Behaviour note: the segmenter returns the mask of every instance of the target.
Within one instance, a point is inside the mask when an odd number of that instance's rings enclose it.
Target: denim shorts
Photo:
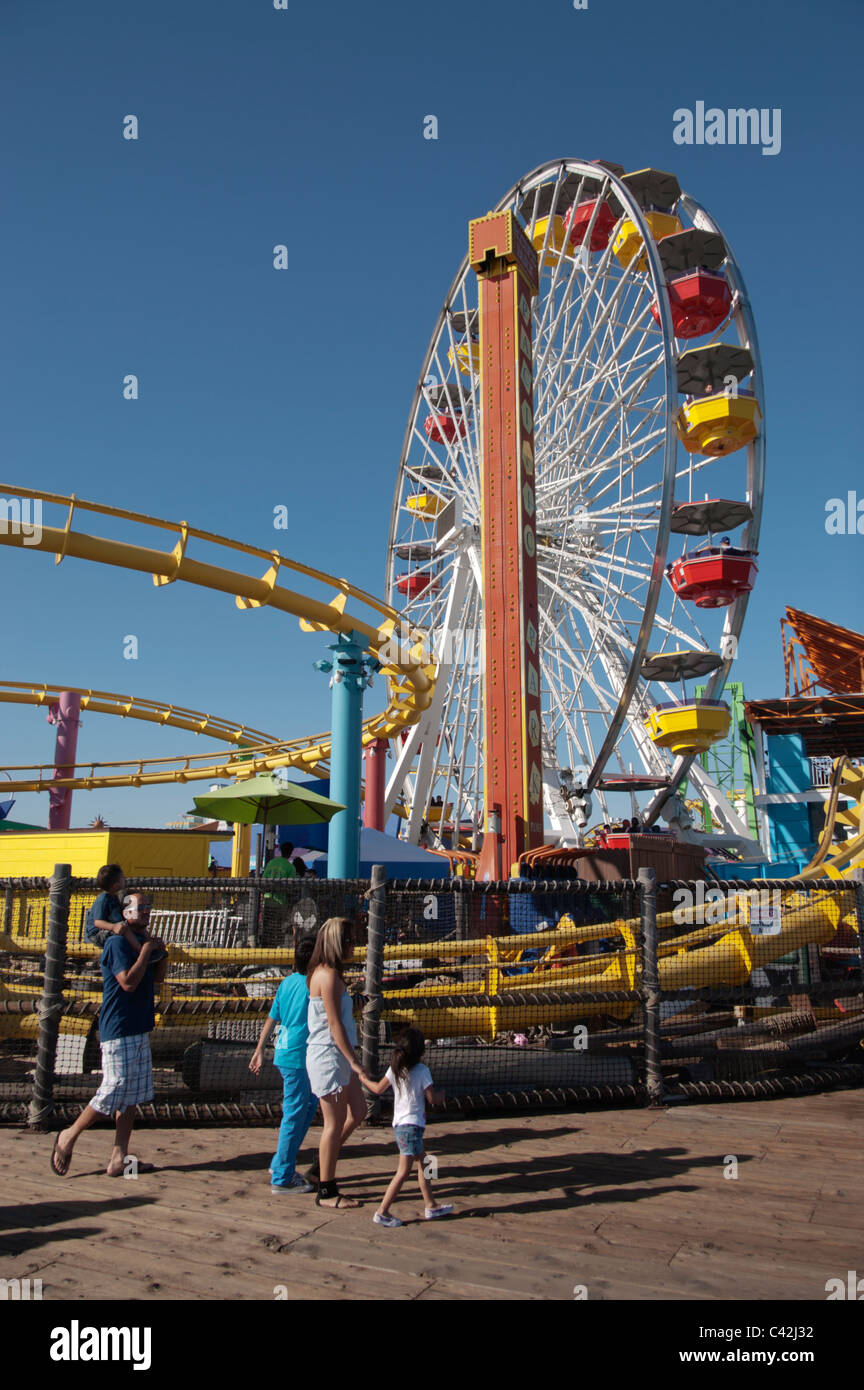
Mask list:
[[[394,1127],[394,1134],[400,1154],[415,1157],[422,1157],[424,1150],[424,1128],[416,1125],[400,1125]]]

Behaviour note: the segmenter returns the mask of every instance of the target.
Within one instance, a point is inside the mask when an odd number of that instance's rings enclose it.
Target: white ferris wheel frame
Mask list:
[[[647,773],[665,779],[643,814],[647,824],[654,820],[688,775],[714,806],[718,801],[712,781],[693,757],[677,758],[670,769],[668,756],[654,746],[641,722],[656,698],[639,672],[657,622],[658,600],[663,589],[676,484],[681,475],[693,478],[698,469],[691,455],[685,468],[678,470],[676,361],[680,350],[674,333],[664,269],[644,213],[627,186],[612,172],[587,161],[559,160],[540,166],[511,188],[494,211],[521,204],[529,194],[554,181],[553,208],[564,179],[572,174],[593,181],[589,193],[600,202],[611,192],[642,238],[647,270],[638,283],[658,309],[662,352],[648,372],[649,378],[663,366],[665,413],[657,433],[663,434],[663,457],[663,470],[651,565],[639,630],[632,642],[621,643],[627,623],[611,631],[606,611],[586,589],[582,594],[580,616],[590,631],[592,621],[599,655],[614,706],[600,711],[607,716],[605,738],[595,753],[582,789],[586,797],[596,788],[624,729],[637,749]],[[416,842],[427,811],[435,776],[436,742],[446,735],[448,714],[458,687],[463,695],[467,674],[454,657],[451,642],[467,615],[482,622],[482,579],[476,545],[456,545],[442,618],[433,639],[438,667],[435,700],[420,723],[411,729],[399,751],[387,787],[385,806],[389,815],[401,795],[411,797],[406,838]],[[746,450],[746,495],[754,516],[746,528],[743,545],[754,552],[758,546],[764,480],[765,432],[761,365],[753,316],[740,268],[720,227],[692,197],[682,193],[677,206],[696,225],[721,235],[726,251],[724,270],[733,293],[733,305],[722,331],[732,328],[753,357],[752,386],[763,416],[760,432]],[[433,364],[441,358],[443,335],[447,329],[451,353],[457,348],[451,318],[460,290],[464,292],[469,275],[467,255],[454,279],[433,331],[413,398],[401,451],[388,544],[387,585],[389,601],[399,606],[395,572],[401,501],[408,475],[407,462],[415,438],[422,440],[419,429],[420,410],[431,407],[426,393]],[[480,497],[469,465],[479,459],[478,419],[467,408],[475,388],[464,383],[460,372],[454,371],[462,416],[475,436],[469,453],[445,440],[446,462],[454,478],[460,479],[478,518]],[[716,698],[724,686],[735,656],[749,597],[743,593],[727,611],[721,643],[726,658],[710,679],[705,697]],[[535,343],[535,414],[552,387],[549,375],[544,375],[543,342]],[[638,282],[626,273],[591,326],[595,338],[614,311],[615,300]],[[724,798],[715,806],[724,829],[735,838],[748,839],[747,828]],[[463,763],[470,740],[474,739],[478,764],[482,701],[475,701],[474,727],[461,730]],[[678,603],[675,599],[669,616],[658,623],[666,634],[698,648],[692,632],[684,632],[671,621]],[[454,792],[453,820],[464,814],[458,800],[463,794],[457,766],[454,780],[448,776],[444,801]],[[612,237],[593,263],[595,287],[610,262]],[[572,664],[575,679],[580,655],[560,643],[552,660]],[[557,258],[545,302],[553,305],[556,278],[564,257]],[[545,785],[546,810],[554,817],[555,788]],[[553,223],[550,216],[539,260],[545,260]],[[585,358],[584,349],[570,367],[570,381]],[[708,644],[689,614],[689,622],[704,648]],[[568,829],[565,816],[555,828],[566,835]],[[671,699],[675,694],[667,686],[654,683]],[[545,331],[551,344],[556,322]],[[575,334],[581,315],[581,308],[570,331]],[[536,201],[528,232],[534,232]],[[566,301],[562,301],[555,318],[560,319]],[[549,659],[543,663],[549,686]],[[568,272],[572,282],[576,269],[575,263]],[[565,470],[562,492],[570,480]],[[700,467],[716,462],[706,457]]]

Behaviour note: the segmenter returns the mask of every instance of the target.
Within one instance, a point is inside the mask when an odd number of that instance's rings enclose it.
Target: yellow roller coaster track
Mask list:
[[[847,756],[835,760],[826,810],[825,824],[816,852],[809,863],[802,871],[800,877],[806,880],[822,877],[839,878],[849,877],[858,867],[864,867],[864,770],[853,765]],[[838,843],[834,839],[837,823],[849,827],[853,832],[851,837]],[[844,810],[838,810],[840,798],[848,799]]]
[[[180,580],[234,596],[239,609],[270,607],[298,617],[304,632],[360,633],[381,662],[389,696],[386,710],[364,722],[363,744],[379,738],[392,738],[417,721],[432,699],[436,671],[421,631],[403,632],[398,611],[341,578],[288,559],[275,550],[265,550],[179,523],[36,489],[0,484],[0,492],[7,498],[32,499],[66,508],[64,527],[43,526],[31,534],[7,522],[0,529],[0,544],[55,554],[55,563],[73,557],[150,574],[157,586]],[[83,708],[158,722],[248,746],[216,762],[212,753],[76,766],[69,778],[55,779],[52,765],[7,768],[13,777],[1,785],[9,791],[45,791],[51,787],[94,789],[252,775],[279,767],[294,767],[309,773],[325,767],[330,755],[329,733],[290,741],[273,741],[258,731],[173,706],[95,691],[81,691]],[[170,552],[73,530],[75,513],[89,513],[168,531],[178,538]],[[257,577],[191,558],[186,549],[193,540],[268,562],[264,576]],[[5,682],[0,687],[0,702],[50,703],[61,688]],[[314,581],[332,592],[329,601],[312,598],[276,583],[283,571]],[[362,607],[359,614],[346,608],[349,598]]]

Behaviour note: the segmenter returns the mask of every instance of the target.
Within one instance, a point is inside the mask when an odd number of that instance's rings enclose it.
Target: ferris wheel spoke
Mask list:
[[[622,325],[615,319],[614,312],[617,297],[623,287],[623,281],[615,293],[615,301],[604,305],[586,338],[579,343],[578,352],[568,355],[565,348],[556,353],[556,364],[549,370],[550,343],[541,355],[538,371],[546,374],[547,384],[538,397],[536,414],[542,418],[547,399],[554,389],[556,399],[561,396],[569,387],[573,379],[580,371],[584,377],[586,365],[593,361],[592,352],[596,349],[599,362],[600,344],[597,340],[604,331],[610,332],[616,327],[620,329],[620,335],[610,356],[610,363],[618,359],[638,330],[638,323]],[[567,376],[562,378],[560,374],[561,364],[567,362]]]
[[[565,431],[569,431],[574,424],[574,416],[580,413],[583,419],[587,405],[599,407],[599,413],[591,426],[577,429],[575,435],[569,435],[567,442],[570,449],[578,454],[584,454],[590,446],[592,438],[597,435],[604,424],[608,424],[613,433],[616,422],[612,412],[620,412],[628,406],[629,397],[645,388],[657,370],[657,362],[650,362],[642,374],[631,383],[626,393],[610,393],[610,398],[602,403],[595,402],[590,396],[585,404],[576,403],[565,415],[564,419],[548,434],[543,433],[541,424],[541,436],[544,449],[551,450]],[[659,399],[654,406],[654,414],[662,410],[662,403]],[[649,406],[645,413],[652,413]]]
[[[658,364],[655,344],[649,346],[627,362],[628,379],[622,380],[617,363],[610,364],[602,376],[596,373],[582,379],[578,387],[568,391],[557,404],[557,418],[553,428],[548,429],[548,447],[552,447],[561,431],[567,431],[571,447],[580,445],[589,428],[599,426],[612,411],[633,410],[636,419],[651,413],[652,400],[642,400],[638,409],[636,403],[657,371]],[[597,420],[591,420],[588,413],[600,410],[601,414]],[[546,427],[546,417],[540,417],[541,430]]]
[[[581,268],[584,275],[584,281],[578,301],[571,294],[570,301],[571,305],[575,304],[575,318],[578,323],[585,315],[587,307],[592,302],[592,296],[596,299],[598,308],[598,317],[605,317],[606,311],[605,306],[606,302],[599,292],[599,287],[607,287],[612,260],[612,239],[597,259],[597,263],[590,268],[590,273],[581,257],[574,259],[571,280]],[[548,333],[548,315],[555,301],[551,294],[546,296],[545,310],[539,317],[539,331]],[[541,361],[541,366],[545,371],[546,363]],[[619,283],[623,284],[627,272]]]

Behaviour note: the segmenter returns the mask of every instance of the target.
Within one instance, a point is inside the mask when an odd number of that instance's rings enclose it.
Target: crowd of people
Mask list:
[[[604,823],[601,828],[596,831],[597,844],[603,845],[607,843],[610,836],[641,834],[652,833],[663,834],[661,827],[654,825],[645,825],[637,815],[629,819],[625,819],[619,823]]]
[[[374,1223],[391,1228],[403,1224],[390,1210],[415,1165],[427,1221],[448,1215],[453,1206],[436,1202],[423,1166],[426,1105],[444,1102],[424,1061],[425,1041],[419,1029],[407,1028],[397,1037],[387,1071],[381,1079],[368,1076],[356,1056],[357,1036],[344,970],[354,953],[354,925],[348,917],[333,917],[314,932],[304,931],[295,938],[293,970],[280,984],[248,1066],[253,1075],[262,1073],[271,1036],[277,1029],[272,1061],[282,1078],[282,1116],[277,1146],[269,1171],[271,1193],[314,1194],[317,1205],[342,1211],[361,1205],[340,1190],[335,1171],[345,1142],[367,1116],[363,1088],[377,1096],[393,1091],[393,1130],[398,1153],[397,1169],[374,1214]],[[147,930],[151,905],[143,891],[128,888],[120,865],[104,865],[97,877],[98,896],[86,915],[85,938],[100,950],[103,997],[99,1026],[102,1055],[102,1083],[74,1123],[57,1134],[51,1156],[51,1170],[61,1178],[68,1173],[77,1138],[99,1118],[114,1117],[114,1140],[106,1171],[110,1177],[123,1176],[134,1161],[136,1174],[153,1170],[129,1154],[136,1107],[154,1100],[150,1035],[155,1025],[155,990],[167,973],[169,948]],[[296,1171],[297,1158],[320,1104],[322,1123],[317,1159],[305,1175]]]

